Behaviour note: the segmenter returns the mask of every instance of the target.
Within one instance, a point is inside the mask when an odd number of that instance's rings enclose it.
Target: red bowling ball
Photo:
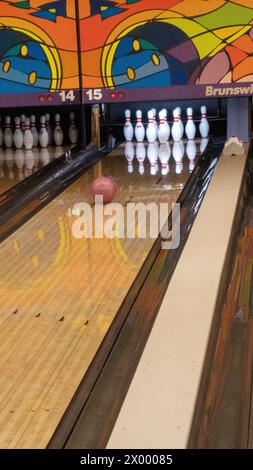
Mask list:
[[[117,186],[113,178],[109,177],[102,176],[93,181],[92,185],[91,183],[90,191],[93,198],[95,201],[95,196],[103,196],[103,200],[104,204],[112,202],[117,192]]]

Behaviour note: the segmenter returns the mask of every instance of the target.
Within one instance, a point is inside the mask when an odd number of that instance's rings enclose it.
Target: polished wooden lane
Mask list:
[[[150,177],[149,162],[145,162],[145,176],[138,173],[138,162],[134,161],[134,172],[128,175],[123,145],[98,164],[1,244],[0,295],[0,448],[40,448],[46,446],[111,324],[120,306],[154,243],[153,239],[106,239],[77,239],[72,236],[72,226],[76,218],[68,212],[78,202],[91,202],[89,191],[90,184],[98,174],[112,175],[117,182],[118,190],[114,202],[120,202],[126,210],[126,202],[175,202],[189,177],[189,160],[184,156],[182,174],[175,174],[175,164],[171,161],[169,174],[162,178],[160,174]]]
[[[50,146],[44,149],[34,148],[32,150],[18,149],[6,149],[0,148],[0,194],[2,194],[31,175],[54,159],[57,158],[63,154],[66,148],[61,146],[55,147]]]

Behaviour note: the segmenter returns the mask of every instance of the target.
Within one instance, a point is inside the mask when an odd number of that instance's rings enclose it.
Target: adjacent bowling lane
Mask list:
[[[0,245],[1,260],[0,277],[0,448],[44,448],[48,443],[107,332],[120,306],[154,243],[152,238],[75,238],[72,232],[73,226],[79,219],[71,212],[75,204],[85,202],[92,203],[89,189],[96,176],[114,176],[118,189],[114,202],[120,202],[126,214],[127,202],[166,202],[170,204],[176,201],[189,177],[193,167],[200,155],[198,142],[194,160],[192,148],[191,159],[185,155],[180,161],[180,151],[177,145],[168,163],[163,153],[163,168],[160,160],[154,164],[150,146],[146,159],[147,147],[134,145],[134,157],[131,146],[122,145],[90,170]],[[181,145],[181,154],[186,148]],[[140,227],[136,224],[136,235]],[[109,220],[104,214],[104,222]]]
[[[32,150],[20,149],[4,149],[0,147],[0,194],[2,194],[14,186],[19,182],[30,176],[42,167],[46,166],[51,161],[57,158],[63,154],[66,148],[61,146],[56,147],[38,148],[33,148]]]

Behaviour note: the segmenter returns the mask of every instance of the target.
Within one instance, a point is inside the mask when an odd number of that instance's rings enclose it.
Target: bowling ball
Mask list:
[[[113,178],[109,177],[102,176],[93,181],[90,188],[90,191],[93,198],[95,201],[95,196],[103,196],[103,201],[106,205],[106,203],[110,203],[114,198],[117,192],[117,186]]]

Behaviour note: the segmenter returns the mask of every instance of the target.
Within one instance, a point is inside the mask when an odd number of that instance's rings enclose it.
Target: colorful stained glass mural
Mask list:
[[[77,44],[76,21],[75,0],[55,0],[51,1],[35,0],[0,0],[0,94],[41,92],[67,90],[79,88],[79,78]]]
[[[226,84],[253,81],[253,0],[143,0],[121,0],[115,1],[79,0],[81,24],[81,38],[83,73],[83,84],[85,88],[118,89],[116,88],[170,87],[182,85]]]

